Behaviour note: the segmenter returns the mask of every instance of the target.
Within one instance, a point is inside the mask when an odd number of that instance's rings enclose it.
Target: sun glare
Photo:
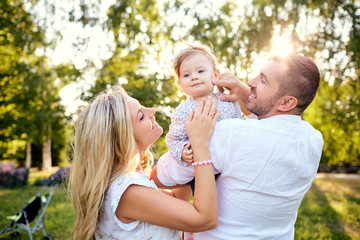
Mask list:
[[[291,41],[289,36],[284,35],[278,36],[280,35],[274,35],[272,41],[272,47],[271,52],[275,55],[285,56],[290,54],[292,53],[294,49]]]

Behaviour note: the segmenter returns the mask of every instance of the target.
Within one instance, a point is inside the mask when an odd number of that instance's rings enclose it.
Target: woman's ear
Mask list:
[[[281,101],[282,101],[280,105],[277,108],[278,111],[283,112],[288,112],[292,110],[297,107],[298,102],[297,98],[293,96],[284,96]]]

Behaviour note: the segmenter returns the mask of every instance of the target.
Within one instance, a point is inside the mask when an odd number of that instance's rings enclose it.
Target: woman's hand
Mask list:
[[[189,137],[192,148],[193,149],[205,144],[207,146],[212,134],[213,130],[220,113],[219,109],[215,110],[216,103],[211,100],[211,96],[200,102],[199,103],[195,113],[192,110],[188,115],[187,120],[185,124],[186,130]]]

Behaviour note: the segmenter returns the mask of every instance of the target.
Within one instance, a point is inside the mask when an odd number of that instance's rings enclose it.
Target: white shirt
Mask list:
[[[211,157],[214,162],[214,173],[221,173],[217,180],[217,190],[219,209],[219,223],[217,228],[205,232],[197,233],[195,239],[222,239],[226,240],[237,239],[294,239],[294,226],[300,204],[305,194],[311,186],[317,172],[323,145],[322,135],[309,124],[296,115],[279,115],[260,120],[246,119],[248,120],[234,119],[224,120],[216,125],[209,147]],[[183,167],[176,163],[169,154],[165,154],[159,160],[157,167],[158,178],[164,185],[171,186],[175,184],[183,184],[188,182],[194,177],[193,166]]]
[[[158,189],[155,183],[145,175],[137,172],[131,172],[123,175],[114,181],[106,192],[104,201],[100,210],[100,214],[95,235],[95,239],[107,239],[111,240],[120,239],[149,240],[152,239],[160,239],[179,240],[179,231],[163,227],[140,221],[136,221],[129,223],[122,223],[117,217],[115,213],[122,195],[128,187],[134,184],[144,186],[151,188]]]

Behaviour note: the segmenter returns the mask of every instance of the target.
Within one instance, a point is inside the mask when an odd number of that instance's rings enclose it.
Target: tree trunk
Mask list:
[[[27,141],[26,146],[26,160],[25,167],[30,169],[31,165],[31,157],[32,159],[31,152],[31,141]]]
[[[51,149],[51,135],[47,136],[43,136],[43,141],[42,158],[43,158],[42,165],[42,170],[51,170],[52,166]]]

